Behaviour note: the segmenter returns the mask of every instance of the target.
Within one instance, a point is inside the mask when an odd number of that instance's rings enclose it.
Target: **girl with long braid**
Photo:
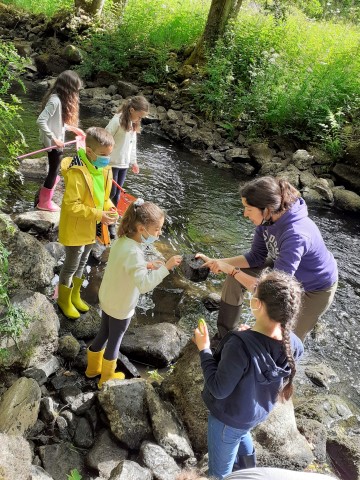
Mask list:
[[[258,281],[255,292],[250,302],[250,306],[256,321],[253,327],[242,326],[241,330],[229,332],[220,342],[214,353],[210,348],[210,340],[207,327],[195,330],[195,342],[200,352],[200,357],[205,383],[202,397],[209,411],[208,430],[209,476],[220,480],[233,471],[255,467],[255,453],[250,430],[266,419],[278,399],[287,400],[291,397],[293,389],[293,380],[296,370],[295,364],[303,354],[303,346],[301,340],[291,331],[301,308],[302,288],[295,278],[283,272],[277,271],[264,271]]]

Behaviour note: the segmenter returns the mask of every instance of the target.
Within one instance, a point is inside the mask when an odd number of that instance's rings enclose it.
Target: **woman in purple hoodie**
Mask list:
[[[295,330],[296,335],[303,340],[330,306],[333,300],[337,287],[338,274],[336,262],[332,254],[326,247],[318,227],[308,216],[307,206],[300,194],[290,183],[283,179],[267,176],[253,180],[240,189],[244,210],[244,216],[254,223],[256,229],[251,249],[248,253],[234,257],[217,260],[198,254],[206,263],[213,273],[223,272],[228,274],[223,288],[218,320],[218,339],[222,338],[227,332],[236,328],[240,321],[241,311],[245,289],[253,291],[257,281],[257,277],[263,268],[270,266],[277,270],[281,270],[295,277],[302,285],[305,292],[302,309]]]

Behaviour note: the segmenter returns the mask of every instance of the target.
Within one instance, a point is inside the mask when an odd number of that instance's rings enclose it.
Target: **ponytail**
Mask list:
[[[141,121],[134,123],[132,122],[130,109],[133,108],[137,112],[149,112],[149,104],[144,96],[139,95],[139,96],[130,97],[124,101],[122,105],[118,111],[121,115],[120,122],[120,126],[126,131],[131,131],[132,129],[138,133],[140,133]]]
[[[244,185],[240,190],[240,194],[242,198],[245,198],[248,205],[258,208],[261,210],[269,209],[274,214],[287,211],[300,196],[300,194],[297,189],[284,179],[280,178],[276,178],[269,176],[265,176],[251,181]]]
[[[160,221],[165,218],[165,212],[155,204],[151,202],[145,202],[140,198],[130,204],[122,218],[118,231],[118,237],[126,236],[131,237],[136,234],[138,225],[143,225],[147,227]]]

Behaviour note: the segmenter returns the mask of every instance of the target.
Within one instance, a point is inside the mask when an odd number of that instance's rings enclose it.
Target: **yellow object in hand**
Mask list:
[[[202,335],[204,335],[206,330],[206,323],[204,319],[202,318],[201,317],[198,321],[198,328]]]

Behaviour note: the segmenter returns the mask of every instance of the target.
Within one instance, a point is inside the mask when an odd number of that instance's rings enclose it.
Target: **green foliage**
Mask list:
[[[28,327],[31,321],[31,317],[21,308],[11,304],[8,294],[8,259],[9,253],[0,241],[0,339],[11,339],[16,343],[24,328]],[[0,362],[3,363],[7,357],[7,350],[1,347],[0,352]]]
[[[69,475],[67,475],[67,480],[81,480],[82,478],[82,477],[78,471],[77,469],[72,469],[74,470],[71,470]]]
[[[2,0],[2,3],[9,5],[12,5],[16,7],[30,12],[36,14],[44,14],[49,17],[50,17],[60,10],[69,9],[74,7],[74,0],[36,0]]]
[[[164,380],[164,377],[159,373],[157,369],[153,370],[148,370],[148,373],[147,371],[150,380],[152,381],[156,381],[160,383]]]
[[[211,118],[237,124],[243,121],[255,136],[265,132],[281,134],[291,134],[304,139],[314,138],[324,132],[321,124],[326,124],[329,111],[336,112],[342,110],[352,114],[358,109],[358,100],[360,92],[360,78],[358,74],[360,66],[359,46],[360,33],[358,28],[329,22],[310,22],[300,13],[289,15],[285,21],[279,23],[272,16],[255,13],[251,9],[243,11],[236,24],[228,34],[225,40],[220,40],[215,48],[209,55],[204,81],[200,82],[195,91],[198,108]]]
[[[25,63],[23,59],[17,54],[13,45],[9,43],[0,43],[0,116],[1,120],[0,125],[0,178],[15,172],[17,164],[15,158],[19,153],[21,148],[26,145],[25,140],[21,132],[14,125],[14,120],[20,120],[21,102],[15,95],[9,94],[11,85],[16,82],[23,86],[22,82],[19,79],[19,74],[23,72]]]
[[[85,51],[84,63],[80,68],[80,73],[85,77],[90,77],[101,71],[124,71],[130,65],[139,67],[143,80],[149,83],[162,82],[165,78],[168,70],[166,66],[170,57],[170,52],[181,48],[196,41],[204,26],[208,7],[201,1],[182,0],[181,4],[176,0],[169,0],[165,2],[160,0],[147,0],[146,4],[135,0],[130,0],[119,23],[115,10],[108,9],[107,29],[101,30],[97,28],[82,42],[81,46]]]
[[[339,110],[335,113],[329,111],[326,118],[327,122],[325,123],[321,123],[320,126],[323,130],[319,135],[320,141],[321,139],[323,149],[329,153],[334,160],[342,156],[344,152],[344,148],[348,140],[348,136],[344,127],[345,119],[344,121],[345,115],[342,110]]]

